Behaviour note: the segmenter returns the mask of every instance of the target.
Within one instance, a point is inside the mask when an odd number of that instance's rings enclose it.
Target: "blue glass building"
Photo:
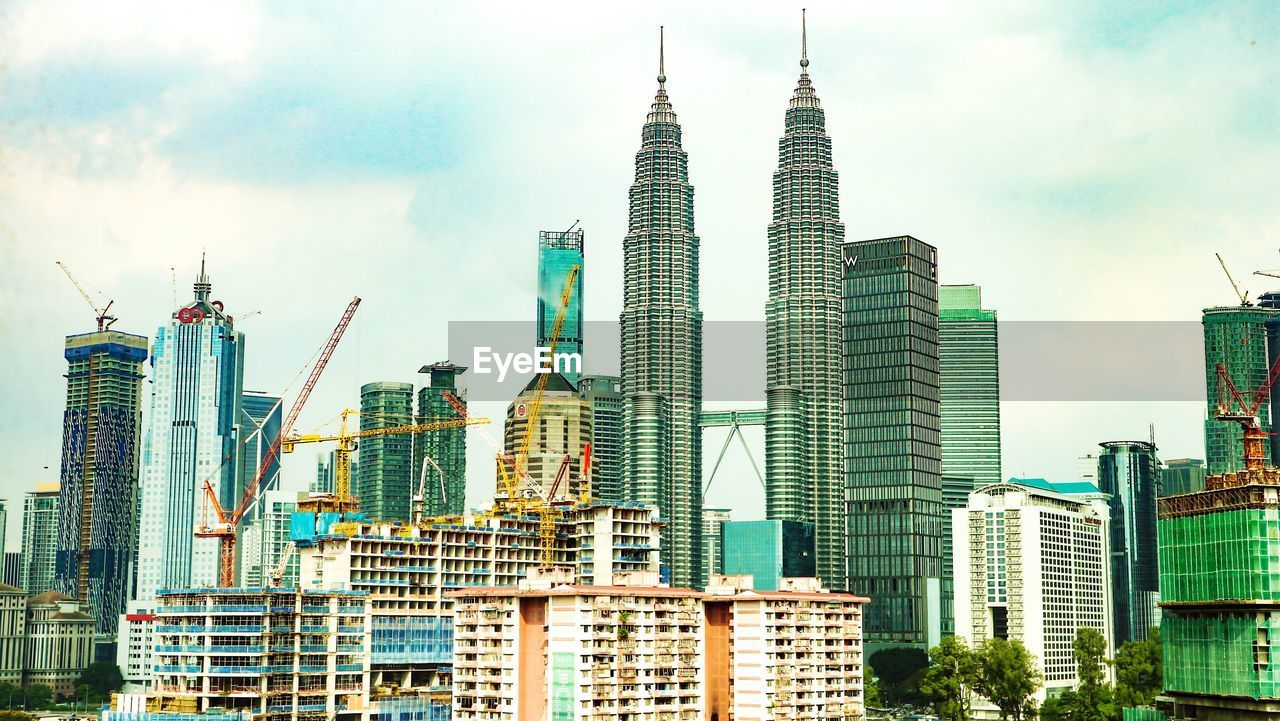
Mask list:
[[[814,577],[816,573],[814,546],[814,523],[776,520],[756,521],[727,521],[721,524],[723,569],[726,575],[753,575],[753,589],[763,591],[777,591],[780,578]]]
[[[553,328],[568,274],[574,265],[583,266],[584,231],[580,229],[562,232],[544,231],[539,233],[537,347],[549,347]],[[581,357],[583,346],[583,299],[584,275],[580,269],[572,290],[568,307],[556,347],[556,353],[576,353]],[[576,389],[581,373],[581,366],[560,372]]]
[[[279,397],[256,391],[246,391],[242,396],[240,422],[240,436],[248,439],[239,448],[239,479],[235,496],[239,498],[255,476],[262,461],[279,435],[282,422],[282,405]],[[280,465],[278,456],[272,460],[262,480],[264,485],[273,483],[278,474]],[[256,506],[245,515],[244,522],[252,522],[258,516]]]

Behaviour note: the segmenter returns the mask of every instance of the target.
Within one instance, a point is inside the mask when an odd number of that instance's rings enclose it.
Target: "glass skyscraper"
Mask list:
[[[158,589],[215,585],[219,566],[219,541],[212,538],[197,539],[192,536],[204,509],[204,482],[208,480],[224,509],[234,508],[238,500],[236,492],[240,486],[236,458],[242,415],[244,338],[224,311],[222,302],[211,298],[212,287],[202,265],[193,301],[174,311],[169,321],[157,329],[151,360],[153,366],[150,423],[144,448],[137,599],[150,600]]]
[[[816,573],[814,549],[814,524],[794,521],[767,520],[763,521],[726,521],[721,526],[723,550],[723,573],[733,575],[753,575],[753,589],[759,591],[777,591],[780,578],[811,577]]]
[[[246,391],[241,398],[242,410],[240,421],[242,437],[248,439],[239,446],[238,460],[239,468],[239,483],[235,496],[240,497],[256,475],[261,462],[267,455],[271,446],[279,435],[282,422],[282,405],[279,397],[256,391]],[[262,480],[261,492],[276,484],[280,465],[278,455],[270,464]],[[248,511],[243,522],[251,522],[257,517],[257,506]]]
[[[694,231],[694,201],[688,173],[688,158],[681,145],[681,129],[665,89],[666,78],[660,51],[658,89],[642,131],[642,145],[635,157],[635,181],[629,191],[628,232],[624,240],[623,309],[620,316],[622,382],[624,395],[624,490],[629,500],[657,506],[667,523],[663,528],[661,559],[674,586],[691,587],[700,584],[705,574],[702,556],[702,491],[701,435],[698,421],[702,402],[702,315],[699,309],[699,241]]]
[[[584,230],[578,229],[565,232],[543,231],[539,233],[537,347],[550,347],[551,335],[567,277],[573,266],[583,266]],[[583,305],[585,273],[580,270],[570,294],[570,299],[556,347],[556,353],[583,353]],[[582,369],[569,367],[561,373],[576,388]]]
[[[21,550],[21,581],[19,586],[31,596],[55,589],[55,573],[59,531],[60,484],[56,482],[41,482],[36,484],[35,490],[25,493],[23,504]]]
[[[1240,426],[1235,423],[1214,420],[1215,408],[1218,398],[1218,364],[1224,365],[1235,387],[1247,398],[1265,381],[1270,365],[1269,361],[1280,353],[1280,349],[1268,349],[1268,338],[1280,325],[1280,308],[1245,306],[1207,308],[1203,312],[1208,414],[1205,421],[1205,437],[1207,473],[1213,475],[1244,469]],[[1273,427],[1273,410],[1270,398],[1261,404],[1258,413],[1262,429],[1270,433]],[[1272,443],[1266,445],[1268,466],[1273,464],[1277,441],[1273,435]]]
[[[1160,496],[1163,497],[1197,492],[1205,489],[1206,470],[1204,461],[1199,459],[1181,458],[1166,460],[1160,474]]]
[[[352,482],[354,495],[359,499],[361,511],[375,519],[409,521],[411,516],[411,495],[416,488],[417,474],[413,468],[413,435],[407,433],[363,438],[359,448],[359,469]],[[360,430],[381,429],[414,423],[413,402],[414,384],[400,382],[371,382],[360,387]]]
[[[434,469],[429,467],[424,488],[424,515],[430,516],[463,514],[466,506],[466,428],[459,427],[420,433],[414,439],[412,478],[415,490],[420,482],[424,456],[430,456],[439,467],[444,477],[443,497],[440,482]],[[446,391],[465,401],[466,394],[458,388],[458,377],[468,369],[445,361],[423,366],[418,372],[428,374],[426,383],[417,393],[417,424],[456,420],[460,417],[442,394]]]
[[[133,591],[141,430],[141,391],[149,340],[145,337],[107,330],[66,337],[64,356],[68,364],[66,407],[64,411],[59,510],[55,574],[58,591],[87,603],[99,636],[114,637],[120,616]]]
[[[838,175],[833,167],[831,140],[825,129],[825,115],[808,74],[807,42],[802,42],[801,73],[785,116],[784,133],[778,144],[778,166],[773,175],[773,217],[768,229],[769,263],[769,295],[766,307],[766,514],[769,519],[812,522],[816,528],[817,574],[828,588],[844,587],[846,547],[841,466],[840,326],[841,322],[840,247],[845,232],[839,216]]]
[[[849,536],[847,591],[872,597],[864,617],[866,641],[873,646],[908,645],[931,646],[940,641],[943,509],[939,428],[938,297],[936,248],[909,236],[844,243],[842,247],[843,287],[844,446]]]
[[[578,389],[580,396],[590,403],[592,414],[592,497],[607,502],[620,502],[625,499],[622,491],[623,397],[621,390],[621,378],[613,376],[582,376],[579,380]]]
[[[1099,490],[1110,495],[1111,566],[1114,644],[1118,648],[1124,641],[1146,638],[1150,628],[1159,625],[1159,578],[1156,527],[1159,489],[1159,462],[1154,444],[1138,441],[1113,441],[1100,444],[1097,479]]]

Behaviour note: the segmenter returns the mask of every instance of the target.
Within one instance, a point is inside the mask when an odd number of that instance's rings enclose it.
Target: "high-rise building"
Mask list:
[[[195,539],[193,535],[206,501],[203,485],[207,481],[223,508],[235,508],[239,483],[236,455],[241,429],[245,340],[220,300],[211,299],[212,287],[202,262],[201,271],[194,286],[194,300],[174,311],[167,323],[159,327],[153,344],[151,409],[144,450],[136,599],[150,600],[158,589],[211,585],[216,581],[219,567],[219,540],[212,538]]]
[[[296,509],[297,493],[281,490],[270,490],[263,495],[260,502],[262,513],[252,521],[242,527],[241,541],[238,545],[241,554],[239,586],[252,588],[270,585],[272,581],[270,575],[277,566],[291,540],[291,518]],[[298,560],[296,556],[290,559],[281,578],[281,586],[296,587],[299,579]]]
[[[936,645],[941,635],[943,506],[941,476],[936,249],[910,236],[844,243],[842,247],[843,278],[844,452],[848,506],[849,560],[847,590],[872,597],[865,619],[868,645]]]
[[[309,485],[309,493],[314,494],[328,494],[335,493],[336,451],[317,453],[317,468],[316,475]],[[349,473],[353,483],[358,476],[359,462],[354,458],[349,458]]]
[[[846,541],[841,464],[841,299],[840,250],[845,228],[840,221],[838,175],[833,166],[831,140],[825,129],[825,115],[808,74],[807,32],[802,39],[801,73],[785,116],[784,133],[778,144],[778,166],[773,175],[773,216],[768,228],[769,264],[769,294],[766,306],[766,516],[770,519],[815,523],[817,575],[830,587],[844,588]]]
[[[1158,560],[1156,528],[1157,500],[1159,493],[1159,462],[1154,444],[1138,441],[1102,442],[1098,460],[1098,489],[1110,495],[1110,540],[1114,641],[1116,648],[1125,641],[1146,638],[1150,628],[1160,625]]]
[[[956,589],[956,635],[975,645],[993,638],[1020,641],[1033,656],[1045,683],[1037,693],[1037,702],[1075,686],[1078,680],[1073,644],[1078,628],[1094,628],[1110,641],[1112,633],[1108,578],[1108,507],[1098,494],[1071,494],[1009,482],[985,486],[972,494],[966,508],[952,510]],[[974,718],[999,718],[993,706],[983,698],[974,703]]]
[[[234,497],[241,497],[256,475],[263,459],[267,457],[270,448],[279,435],[282,422],[282,405],[280,397],[257,391],[246,391],[242,394],[240,421],[241,437],[247,439],[241,444],[237,455],[238,471],[238,486]],[[262,490],[273,487],[278,483],[279,459],[278,455],[272,460],[262,478]],[[254,505],[246,514],[242,522],[251,522],[257,517],[258,507]]]
[[[359,451],[359,472],[354,477],[354,493],[360,501],[360,510],[373,518],[389,520],[409,520],[411,513],[411,495],[416,488],[417,473],[412,467],[413,443],[412,434],[393,434],[362,439]],[[360,431],[413,424],[413,383],[389,382],[370,382],[360,388]]]
[[[524,443],[529,430],[528,417],[534,399],[537,383],[541,376],[536,374],[508,407],[504,429],[504,452],[510,457],[518,457],[523,449],[528,451],[523,457],[524,469],[546,492],[552,488],[564,461],[568,460],[568,475],[562,479],[557,496],[580,500],[586,491],[582,476],[583,451],[592,438],[592,412],[589,404],[561,374],[553,372],[547,377],[541,402],[538,422],[525,448]]]
[[[628,233],[624,241],[623,309],[620,316],[622,372],[624,399],[624,489],[629,500],[658,506],[668,523],[663,532],[662,557],[674,585],[690,587],[703,581],[701,502],[702,464],[699,419],[702,400],[702,315],[699,309],[699,240],[695,234],[693,188],[689,182],[687,155],[681,145],[681,129],[665,88],[666,77],[660,48],[658,89],[642,131],[642,145],[635,157],[635,181],[629,191]]]
[[[704,507],[702,512],[703,524],[703,555],[708,572],[708,576],[723,574],[723,558],[722,529],[724,524],[731,520],[731,509]]]
[[[816,569],[815,539],[815,524],[795,521],[765,520],[761,521],[729,521],[723,524],[723,566],[725,575],[749,575],[753,577],[753,589],[764,591],[777,591],[783,578],[813,577]]]
[[[148,338],[108,330],[66,337],[64,356],[68,364],[60,480],[61,484],[55,572],[57,589],[70,596],[87,600],[99,635],[114,636],[118,618],[133,591],[136,521],[141,430],[141,390]]]
[[[575,266],[583,267],[584,231],[580,229],[565,231],[540,231],[539,236],[537,319],[537,347],[550,347],[552,330],[558,313],[568,273]],[[580,377],[584,327],[583,304],[585,274],[580,270],[572,288],[562,327],[556,343],[556,354],[578,354],[578,365],[562,368],[561,373],[576,388]]]
[[[1271,359],[1280,353],[1280,348],[1268,350],[1268,336],[1275,333],[1280,324],[1280,307],[1235,306],[1207,308],[1203,312],[1203,321],[1208,409],[1205,424],[1205,437],[1207,473],[1213,475],[1244,468],[1242,444],[1238,426],[1230,421],[1219,421],[1214,418],[1219,386],[1217,366],[1223,365],[1234,386],[1247,396],[1263,384],[1267,376]],[[1261,404],[1258,413],[1262,429],[1269,432],[1273,429],[1274,411],[1270,398]],[[1275,437],[1265,446],[1267,464],[1275,463]]]
[[[613,376],[581,376],[578,386],[579,395],[590,404],[592,415],[592,497],[605,502],[615,503],[624,500],[622,485],[623,412],[624,400],[621,388],[621,378]]]
[[[1160,472],[1160,496],[1164,497],[1201,491],[1205,489],[1206,470],[1204,461],[1199,459],[1181,458],[1166,460]]]
[[[466,503],[466,428],[459,427],[419,433],[414,439],[414,466],[415,482],[420,481],[424,456],[430,456],[443,473],[443,488],[433,469],[427,469],[427,481],[424,487],[424,513],[428,516],[463,514]],[[417,393],[417,423],[428,423],[455,420],[460,417],[443,395],[446,391],[465,402],[466,393],[458,388],[458,377],[468,369],[445,361],[423,366],[418,372],[427,374],[427,382]]]
[[[38,482],[34,489],[25,494],[23,507],[22,566],[21,582],[18,586],[33,596],[56,588],[55,574],[59,524],[60,484],[56,482]]]

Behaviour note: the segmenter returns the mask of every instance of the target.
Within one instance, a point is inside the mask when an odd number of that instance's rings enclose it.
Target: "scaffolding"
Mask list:
[[[371,662],[375,665],[404,664],[451,664],[453,653],[453,619],[449,617],[433,616],[376,615],[371,618]]]
[[[1166,715],[1161,711],[1157,709],[1149,707],[1137,707],[1135,708],[1124,708],[1122,711],[1122,721],[1166,721]]]
[[[1164,687],[1165,691],[1265,699],[1280,699],[1280,611],[1242,611],[1190,613],[1166,613],[1161,626],[1164,651]]]
[[[1280,601],[1280,508],[1271,506],[1214,512],[1197,515],[1165,517],[1158,522],[1159,563],[1161,596],[1165,603],[1212,602],[1229,600]]]

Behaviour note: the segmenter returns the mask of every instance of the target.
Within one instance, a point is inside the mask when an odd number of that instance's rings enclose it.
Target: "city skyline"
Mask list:
[[[132,108],[156,115],[189,119],[191,107],[173,108],[172,99],[147,92],[147,82],[134,95],[92,95],[69,111],[38,113],[22,106],[25,91],[71,81],[66,77],[28,75],[43,63],[75,68],[84,58],[68,50],[78,37],[68,33],[40,49],[30,42],[13,41],[14,61],[8,71],[17,80],[15,98],[4,100],[4,108],[19,106],[6,138],[15,145],[9,159],[14,192],[0,199],[12,221],[0,244],[18,263],[7,269],[5,299],[16,309],[15,319],[3,329],[5,362],[17,368],[6,380],[16,404],[49,410],[61,398],[60,377],[49,369],[53,356],[40,348],[57,347],[63,336],[88,331],[88,314],[49,261],[61,256],[90,286],[120,299],[121,331],[146,334],[170,311],[168,268],[172,264],[185,285],[200,245],[209,245],[211,267],[217,276],[221,292],[238,314],[263,309],[263,316],[245,320],[245,330],[255,338],[245,386],[279,393],[318,343],[340,309],[347,286],[378,301],[379,311],[358,318],[356,342],[336,355],[335,365],[318,389],[312,410],[302,418],[301,427],[311,427],[351,404],[360,384],[383,378],[412,381],[418,358],[443,356],[443,345],[430,345],[432,324],[414,332],[414,343],[396,340],[393,327],[401,315],[401,295],[386,288],[371,264],[316,262],[349,250],[350,237],[361,236],[346,227],[338,234],[320,232],[299,213],[332,193],[331,173],[345,166],[332,159],[316,173],[316,181],[278,176],[283,171],[248,162],[249,170],[211,167],[212,160],[187,147],[185,155],[171,137],[148,125],[139,131],[123,111]],[[1143,265],[1157,276],[1189,275],[1186,283],[1177,283],[1174,289],[1105,270],[1097,282],[1085,282],[1086,275],[1055,277],[1046,268],[1062,269],[1058,262],[1062,249],[1040,242],[1023,248],[1005,215],[1018,215],[1026,202],[1012,204],[1012,211],[993,215],[982,230],[1000,236],[990,225],[1004,230],[1001,241],[985,247],[962,221],[968,212],[944,202],[922,213],[918,204],[885,201],[887,194],[874,192],[876,183],[890,188],[912,187],[884,179],[892,169],[878,153],[883,145],[908,155],[927,169],[930,160],[916,156],[918,149],[901,140],[871,144],[865,138],[883,136],[857,124],[856,103],[882,102],[887,95],[876,95],[877,82],[855,70],[858,58],[880,63],[899,57],[884,48],[902,21],[865,10],[851,17],[833,8],[813,7],[810,32],[828,39],[823,43],[823,103],[832,108],[829,132],[837,140],[837,166],[844,168],[842,204],[845,207],[848,238],[877,237],[908,232],[940,248],[940,281],[980,283],[989,294],[988,306],[999,309],[1003,319],[1073,317],[1078,311],[1085,318],[1197,319],[1200,308],[1231,303],[1230,290],[1209,254],[1213,248],[1221,248],[1239,276],[1253,268],[1273,267],[1277,260],[1272,250],[1255,247],[1257,237],[1270,237],[1267,224],[1230,211],[1228,202],[1212,208],[1216,220],[1197,220],[1206,240],[1192,243],[1171,241],[1167,224],[1152,222],[1150,229],[1130,225],[1152,209],[1138,202],[1142,212],[1121,213],[1112,231],[1135,239],[1135,247],[1142,247],[1141,238],[1162,239],[1161,257]],[[668,52],[680,58],[681,72],[672,74],[690,154],[694,156],[692,182],[699,188],[699,235],[704,238],[703,310],[713,317],[763,318],[768,177],[778,131],[775,102],[794,85],[794,20],[792,9],[776,9],[776,16],[744,27],[739,19],[722,33],[696,18],[705,16],[694,10],[680,23],[681,13],[673,8],[663,12],[670,36]],[[423,291],[420,284],[404,283],[419,297],[440,304],[442,318],[527,317],[534,251],[523,241],[534,227],[558,227],[561,217],[582,218],[597,240],[592,249],[593,278],[619,278],[621,202],[628,172],[626,157],[633,148],[636,116],[652,81],[652,41],[619,43],[618,26],[605,21],[598,34],[620,46],[594,71],[583,71],[553,53],[536,87],[545,89],[543,82],[557,85],[556,92],[598,86],[591,73],[597,72],[619,87],[616,119],[610,110],[601,141],[608,149],[591,169],[589,186],[541,190],[533,196],[550,196],[545,207],[534,197],[520,202],[509,227],[524,228],[508,238],[494,225],[479,234],[482,250],[477,257],[456,249],[463,271],[453,270],[455,277],[483,278],[496,273],[496,286],[510,286],[519,292],[470,295],[461,290],[465,285],[446,285]],[[1072,407],[1066,417],[1047,419],[1059,425],[1019,433],[1017,419],[1033,404],[1016,404],[1005,420],[1014,432],[1006,436],[1006,475],[1027,473],[1070,481],[1067,471],[1075,457],[1105,438],[1142,436],[1147,418],[1156,418],[1158,432],[1170,434],[1174,441],[1159,440],[1168,455],[1203,456],[1196,442],[1204,404],[1170,404],[1180,409],[1164,409],[1157,404],[1136,410],[1128,418],[1102,418],[1114,414],[1103,404],[1094,414]],[[424,168],[395,167],[380,175],[377,167],[357,167],[351,214],[333,218],[337,229],[345,223],[383,219],[378,257],[426,239],[437,249],[436,231],[447,237],[468,230],[468,224],[435,217],[434,210],[408,220],[415,202],[411,199],[438,187],[439,177],[407,181],[412,190],[406,194],[405,178]],[[42,466],[56,468],[59,416],[56,408],[24,423],[5,426],[5,448],[23,480],[6,480],[3,492],[12,504],[34,481],[54,479],[40,475]],[[1112,27],[1118,48],[1095,48],[1091,61],[1117,53],[1121,66],[1142,77],[1144,72],[1168,72],[1171,61],[1164,55],[1172,42],[1165,34],[1126,33]],[[177,24],[193,43],[198,76],[252,60],[255,54],[237,43],[219,41],[217,22],[197,28],[195,22]],[[1192,28],[1221,35],[1224,61],[1238,61],[1246,71],[1248,58],[1239,53],[1265,52],[1268,39],[1258,39],[1261,50],[1223,29],[1222,10],[1162,19],[1176,40]],[[113,52],[129,61],[116,63],[107,69],[167,87],[191,88],[180,71],[176,77],[148,78],[119,39],[132,36],[117,25],[81,31],[98,38],[109,58]],[[1123,171],[1116,187],[1140,193],[1153,193],[1149,184],[1139,181],[1162,174],[1171,160],[1120,151],[1115,164]],[[1273,101],[1246,94],[1237,97],[1225,89],[1214,89],[1251,108],[1243,117],[1189,113],[1195,122],[1226,121],[1226,127],[1248,131],[1249,141],[1261,138],[1263,148],[1274,147],[1275,131],[1251,126],[1247,119]],[[734,135],[735,150],[756,170],[731,174],[716,169],[725,160],[725,149],[712,130],[731,116],[740,118],[749,139]],[[326,275],[332,282],[307,283],[300,288],[270,287],[273,273],[263,257],[248,252],[257,242],[268,255],[295,268],[299,277],[318,279],[327,274],[326,265],[344,267],[344,275]],[[1048,35],[1045,44],[1030,48],[1030,56],[1062,72],[1066,78],[1080,81],[1080,67],[1059,55],[1068,49]],[[1050,224],[1059,223],[1057,236],[1072,237],[1064,234],[1078,225],[1082,235],[1097,235],[1097,219],[1083,217],[1097,208],[1084,201],[1077,212],[1058,217],[1063,208],[1045,213]],[[617,311],[621,295],[615,282],[593,282],[588,308],[589,317],[606,318]],[[201,214],[171,212],[211,195],[230,204],[229,221],[201,223]],[[989,28],[966,46],[941,46],[941,55],[999,47],[1018,49],[1015,32],[1011,38]],[[136,218],[104,206],[115,192],[119,201],[138,193],[157,201],[154,216],[139,212]],[[1252,180],[1232,179],[1222,183],[1240,189],[1266,187],[1275,170],[1261,171],[1244,161],[1238,172]],[[1163,143],[1197,137],[1198,125],[1162,125],[1170,120],[1150,119]],[[883,34],[872,46],[876,53],[842,46],[857,43],[836,42],[858,36],[860,22]],[[11,39],[27,16],[44,12],[37,8],[18,5],[5,19],[4,37]],[[276,187],[269,195],[280,203],[279,209],[248,201],[245,188]],[[469,42],[485,44],[512,31],[506,24],[479,29]],[[310,464],[286,461],[285,478],[305,485]],[[1083,131],[1077,148],[1125,150]],[[1169,85],[1160,85],[1152,93],[1170,103],[1192,102]],[[1014,29],[1037,28],[1035,11],[1006,18]],[[487,476],[471,476],[468,497],[483,497]],[[317,232],[314,257],[299,252],[298,239]],[[477,63],[468,70],[490,80],[497,69],[492,61]],[[490,257],[496,251],[518,253],[519,262],[493,264]],[[65,144],[51,145],[49,136],[32,135],[37,120]],[[117,131],[99,146],[92,144],[90,129]],[[753,208],[740,223],[728,211],[741,202]],[[93,238],[113,238],[111,256],[99,252]],[[522,137],[551,138],[535,122]],[[1022,302],[1037,287],[1044,301],[1039,307]],[[66,199],[49,196],[58,183],[70,183]],[[1102,88],[1069,84],[1064,89],[1087,95]],[[760,49],[760,58],[744,64],[740,54],[755,47]],[[461,173],[462,187],[476,187],[478,176]],[[17,358],[12,346],[19,335],[24,339],[23,358]],[[1052,434],[1065,436],[1045,452],[1044,439]],[[1237,192],[1247,212],[1254,199],[1248,192]],[[367,150],[372,158],[387,139],[379,137]],[[149,137],[171,138],[152,147],[140,142]],[[1259,291],[1269,289],[1255,277],[1245,282]],[[324,103],[311,96],[301,107],[323,107]],[[759,95],[741,95],[742,88],[757,84]],[[477,151],[473,141],[463,139],[464,154]],[[1044,169],[1058,168],[1063,159],[1052,156]],[[998,186],[1010,177],[981,176]],[[1212,77],[1202,69],[1185,82]],[[887,93],[888,99],[901,104],[903,92]],[[161,12],[157,23],[182,19]],[[488,475],[493,464],[470,463]],[[303,160],[325,165],[326,159],[307,155]],[[1194,99],[1197,107],[1209,104],[1202,93]],[[932,37],[930,26],[918,29],[922,38]],[[229,141],[247,162],[246,148]],[[491,409],[477,408],[475,413],[497,417]],[[468,445],[483,455],[487,453],[482,443]],[[1089,183],[1065,183],[1083,192]],[[252,228],[249,218],[271,220]],[[906,93],[929,99],[926,89]],[[1114,424],[1089,427],[1094,418]],[[958,129],[936,120],[937,125],[954,133]],[[89,161],[66,165],[69,156]],[[448,15],[445,21],[464,22],[465,18]],[[1039,278],[1034,286],[1027,285],[1026,275]],[[1063,299],[1074,297],[1079,305],[1068,306]],[[565,146],[553,144],[554,152],[566,152]],[[1052,183],[1035,187],[1043,191],[1053,189]],[[1063,198],[1078,197],[1061,188]],[[576,212],[575,208],[588,207],[592,213]],[[144,45],[137,54],[156,50]],[[753,300],[742,300],[743,287]],[[1266,155],[1256,147],[1247,154]],[[750,252],[743,252],[741,245],[750,242]],[[936,98],[955,100],[944,92]],[[1081,266],[1091,257],[1080,254]],[[1035,409],[1035,415],[1046,414],[1043,407]],[[707,502],[725,505],[713,496]],[[186,240],[171,244],[170,236]],[[1068,434],[1054,432],[1070,426]],[[11,519],[10,540],[16,523]]]

